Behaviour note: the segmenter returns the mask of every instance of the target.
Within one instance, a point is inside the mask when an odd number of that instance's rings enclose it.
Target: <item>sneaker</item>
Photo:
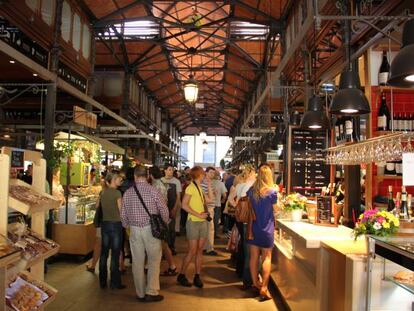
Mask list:
[[[158,302],[163,300],[165,298],[161,295],[146,295],[144,299],[146,303],[147,302]]]
[[[212,250],[213,251],[206,252],[205,255],[212,256],[218,256],[218,253],[216,251]]]
[[[193,281],[194,286],[198,287],[199,288],[203,288],[203,283],[199,275],[196,274]]]
[[[177,278],[177,282],[182,286],[187,287],[191,287],[192,285],[188,280],[184,274],[179,274]]]

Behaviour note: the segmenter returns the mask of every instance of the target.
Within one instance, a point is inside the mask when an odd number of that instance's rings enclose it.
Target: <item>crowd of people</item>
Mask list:
[[[242,171],[232,170],[221,175],[214,167],[204,169],[198,166],[192,168],[186,167],[183,172],[176,171],[172,165],[166,165],[163,170],[156,166],[149,168],[141,165],[128,169],[124,177],[117,171],[107,173],[103,180],[103,188],[97,203],[97,217],[101,218],[94,223],[98,226],[93,261],[87,266],[87,270],[93,272],[99,258],[99,280],[101,288],[106,288],[108,280],[110,289],[124,289],[125,285],[121,282],[125,257],[131,256],[133,276],[138,302],[155,302],[163,300],[160,290],[160,276],[177,276],[177,285],[202,288],[204,284],[202,278],[203,256],[218,256],[215,245],[221,224],[224,235],[229,239],[228,250],[232,251],[237,273],[243,282],[241,289],[254,291],[261,300],[271,299],[268,287],[270,274],[274,227],[274,212],[277,201],[277,187],[274,183],[272,169],[266,164],[262,164],[257,171],[252,167],[245,167]],[[175,244],[176,236],[185,233],[187,241],[187,251],[180,264],[173,258],[177,253]],[[241,220],[236,217],[242,201],[248,201],[252,216],[247,220]],[[160,238],[154,231],[156,219],[160,219],[165,225],[165,238]],[[195,273],[191,282],[187,270],[192,262],[195,266]],[[164,272],[160,271],[162,257],[167,261],[168,267]],[[109,253],[111,254],[109,278],[107,265]]]

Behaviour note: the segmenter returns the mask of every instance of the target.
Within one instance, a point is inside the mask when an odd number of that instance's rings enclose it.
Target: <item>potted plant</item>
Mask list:
[[[390,235],[396,233],[399,227],[399,219],[389,212],[385,211],[381,211],[377,209],[370,209],[372,210],[367,210],[359,216],[359,219],[354,228],[353,233],[355,240],[360,236],[368,234],[373,235],[381,236],[385,237]]]
[[[284,207],[284,210],[291,213],[291,217],[292,221],[297,222],[301,220],[302,218],[303,211],[305,208],[307,200],[307,198],[298,193],[292,193],[288,195],[283,199],[282,198],[282,203]]]

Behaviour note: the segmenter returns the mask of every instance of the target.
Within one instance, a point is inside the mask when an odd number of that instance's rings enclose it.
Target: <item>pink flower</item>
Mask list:
[[[384,220],[385,220],[384,217],[381,216],[377,218],[377,220],[381,225]]]

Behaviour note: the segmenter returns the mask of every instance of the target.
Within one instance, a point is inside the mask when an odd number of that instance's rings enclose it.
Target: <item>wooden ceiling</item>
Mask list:
[[[279,36],[280,19],[288,0],[198,1],[94,0],[81,0],[92,20],[97,34],[96,61],[97,66],[131,71],[151,95],[155,97],[159,105],[169,110],[170,116],[183,134],[192,134],[207,128],[210,133],[227,135],[237,122],[260,76],[278,65],[280,57]],[[191,73],[199,84],[199,103],[204,104],[204,109],[196,109],[184,101],[183,85],[189,78]]]

